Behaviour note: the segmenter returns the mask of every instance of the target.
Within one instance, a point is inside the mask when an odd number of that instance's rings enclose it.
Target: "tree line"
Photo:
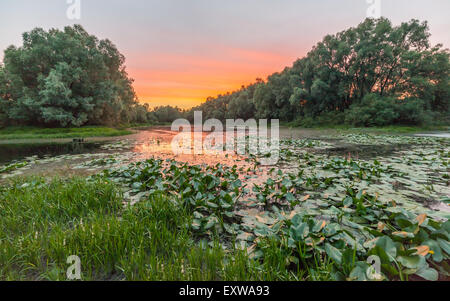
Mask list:
[[[378,126],[392,124],[402,124],[413,125],[439,123],[448,124],[450,120],[449,96],[450,52],[441,45],[431,46],[428,23],[414,20],[395,26],[386,18],[374,19],[369,18],[357,26],[333,35],[328,35],[305,56],[280,72],[274,73],[265,80],[258,79],[254,83],[233,92],[208,98],[204,103],[188,111],[168,106],[150,109],[148,105],[139,103],[124,65],[125,58],[109,40],[100,40],[89,34],[79,25],[67,27],[62,31],[54,29],[47,32],[38,28],[24,34],[22,47],[10,46],[5,52],[3,63],[0,67],[0,125],[16,124],[50,126],[78,126],[95,124],[160,123],[169,123],[178,118],[186,118],[193,121],[193,111],[203,111],[204,118],[228,119],[273,118],[303,126],[323,124],[346,124],[358,126]]]
[[[449,51],[440,45],[431,46],[428,23],[414,20],[395,26],[386,18],[374,19],[369,18],[357,26],[333,35],[328,35],[320,42],[303,58],[299,59],[290,67],[286,68],[281,72],[272,74],[265,82],[259,79],[254,83],[237,91],[209,99],[201,105],[184,114],[191,120],[194,110],[201,110],[207,118],[216,118],[222,120],[228,118],[275,118],[301,126],[345,124],[356,126],[380,126],[392,124],[418,125],[425,124],[450,124],[450,91],[449,78],[450,70]]]

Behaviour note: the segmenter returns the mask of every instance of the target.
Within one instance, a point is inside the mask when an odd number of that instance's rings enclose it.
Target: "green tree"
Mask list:
[[[7,89],[8,82],[6,76],[5,71],[2,65],[0,63],[0,127],[6,126],[8,122],[9,100],[8,102],[9,97],[6,91]]]
[[[183,117],[184,112],[180,109],[178,107],[164,106],[160,106],[162,107],[158,107],[154,108],[153,113],[159,123],[171,123],[175,120]]]
[[[63,31],[52,29],[48,31],[38,28],[23,34],[23,46],[19,47],[11,46],[5,50],[4,59],[4,69],[2,73],[8,84],[0,84],[0,94],[4,100],[8,101],[6,113],[10,119],[17,123],[52,126],[79,126],[87,124],[116,124],[122,122],[127,122],[128,112],[137,102],[136,96],[132,86],[132,81],[126,73],[124,64],[125,58],[109,40],[99,40],[94,36],[90,35],[79,25],[65,27]]]
[[[397,123],[417,124],[433,120],[450,121],[450,87],[449,83],[450,67],[449,51],[440,45],[431,47],[429,40],[430,36],[428,24],[414,19],[394,27],[387,18],[373,19],[369,18],[357,26],[333,35],[328,35],[311,50],[305,57],[298,60],[292,66],[272,75],[265,81],[259,80],[254,84],[233,93],[211,98],[205,103],[195,109],[203,111],[205,115],[220,119],[225,111],[227,116],[238,118],[252,116],[259,118],[278,118],[284,121],[291,121],[295,119],[308,120],[308,124],[313,124],[315,119],[319,122],[340,122],[345,119],[348,123],[370,126]]]

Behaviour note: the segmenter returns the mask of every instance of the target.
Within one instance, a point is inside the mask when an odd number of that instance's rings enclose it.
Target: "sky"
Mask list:
[[[125,56],[128,74],[135,80],[134,86],[140,101],[148,103],[152,106],[170,105],[188,108],[200,104],[209,96],[214,96],[238,89],[242,86],[254,82],[256,78],[266,79],[268,75],[282,70],[304,55],[327,34],[333,34],[359,24],[368,16],[380,15],[391,19],[395,25],[411,19],[428,20],[433,44],[442,43],[446,48],[450,48],[450,19],[448,15],[450,8],[450,0],[151,0],[0,0],[0,60],[4,50],[11,44],[22,45],[21,34],[36,27],[48,29],[80,24],[90,33],[102,39],[109,38]],[[80,1],[80,19],[72,8],[75,1]]]

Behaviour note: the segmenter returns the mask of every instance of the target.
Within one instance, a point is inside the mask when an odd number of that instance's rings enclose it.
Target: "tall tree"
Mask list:
[[[315,118],[319,116],[336,116],[349,113],[351,122],[356,122],[358,117],[362,117],[361,124],[372,125],[380,125],[386,122],[417,122],[425,120],[423,114],[431,113],[444,119],[448,117],[450,111],[449,98],[450,89],[449,80],[450,68],[449,51],[440,45],[431,48],[429,40],[430,36],[427,22],[420,22],[415,19],[395,27],[387,18],[373,19],[369,18],[357,26],[333,35],[328,35],[320,42],[304,57],[294,62],[293,66],[269,76],[266,82],[260,80],[255,84],[236,92],[209,101],[196,109],[202,109],[206,115],[216,117],[223,114],[216,106],[225,102],[229,116],[240,117],[248,117],[251,113],[241,108],[246,108],[249,102],[254,104],[253,116],[259,118],[277,118],[286,121],[302,118]],[[360,113],[365,105],[367,108],[365,116],[372,119],[379,112],[376,122],[366,122]],[[408,119],[407,114],[413,116]]]
[[[63,31],[52,29],[48,31],[38,28],[23,34],[23,46],[19,47],[11,46],[5,50],[3,76],[9,84],[0,84],[0,96],[8,102],[7,116],[18,123],[57,126],[80,126],[86,124],[116,124],[121,121],[128,122],[128,112],[137,102],[135,93],[132,87],[132,81],[126,73],[124,64],[125,58],[109,40],[98,40],[95,36],[89,35],[80,25],[65,27]]]

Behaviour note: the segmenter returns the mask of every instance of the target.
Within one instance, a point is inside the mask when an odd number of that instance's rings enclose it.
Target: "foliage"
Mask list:
[[[104,176],[121,180],[132,188],[133,193],[145,192],[150,197],[161,195],[170,196],[180,201],[183,207],[195,215],[192,225],[193,229],[204,231],[214,229],[219,232],[223,232],[227,220],[232,220],[235,216],[234,211],[237,198],[241,196],[242,190],[242,184],[236,166],[230,168],[220,165],[212,167],[190,166],[186,164],[180,164],[172,160],[165,161],[152,159],[116,170],[110,171],[105,171]]]
[[[384,126],[392,124],[417,125],[421,125],[426,123],[430,123],[430,112],[426,112],[424,108],[424,101],[417,99],[413,99],[397,100],[391,97],[382,97],[376,94],[367,94],[360,103],[353,104],[346,113],[345,121],[353,126]]]
[[[385,144],[394,146],[407,145],[408,149],[391,156],[362,161],[358,156],[335,157],[322,153],[336,150],[335,143],[326,139],[282,139],[279,170],[259,167],[256,157],[246,158],[243,166],[195,165],[153,158],[138,162],[132,152],[127,151],[136,145],[125,141],[104,145],[105,153],[64,156],[40,159],[33,157],[0,168],[1,178],[13,180],[0,185],[0,237],[0,279],[29,280],[34,279],[65,280],[66,256],[77,254],[83,261],[83,280],[150,280],[378,280],[449,279],[449,214],[442,210],[436,212],[420,202],[447,202],[449,153],[446,149],[450,141],[444,138],[354,134],[332,135],[332,139],[345,139],[345,144],[364,145],[379,149]],[[94,175],[86,179],[50,180],[11,178],[21,172],[45,162],[51,166],[63,159],[65,164],[69,164],[69,157],[75,165],[67,165]],[[374,257],[380,264],[379,271],[373,263]]]
[[[94,36],[90,35],[79,25],[65,27],[63,31],[52,29],[48,31],[38,28],[23,34],[23,43],[21,47],[11,46],[6,49],[4,55],[4,64],[0,68],[0,114],[6,115],[10,124],[57,126],[79,126],[89,124],[116,124],[133,120],[141,120],[140,116],[132,116],[141,107],[137,103],[136,96],[132,86],[133,80],[128,77],[124,65],[125,59],[110,40],[99,40]]]
[[[336,280],[371,280],[396,279],[407,280],[409,276],[415,275],[428,280],[438,280],[438,271],[444,275],[449,275],[448,265],[444,262],[449,260],[449,222],[444,223],[431,220],[424,214],[418,216],[403,209],[379,202],[375,196],[371,196],[362,191],[358,191],[348,188],[346,197],[341,201],[329,201],[322,209],[325,214],[318,216],[313,216],[304,211],[289,217],[282,215],[275,210],[276,223],[270,227],[259,223],[259,228],[254,231],[257,237],[256,244],[258,250],[256,256],[260,258],[266,258],[265,247],[275,242],[287,257],[287,265],[300,265],[302,269],[307,269],[313,278],[316,274],[316,262],[326,256],[333,262],[332,277]],[[381,271],[374,271],[366,261],[370,255],[376,255],[381,261]],[[439,264],[444,261],[443,266]]]
[[[19,162],[11,163],[5,166],[0,166],[0,174],[5,173],[7,173],[16,170],[16,169],[24,167],[28,165],[28,162],[24,161],[25,162]]]
[[[431,47],[429,40],[430,35],[427,22],[412,20],[395,27],[387,18],[380,19],[367,19],[356,27],[348,29],[334,35],[328,35],[309,52],[305,57],[298,60],[292,66],[270,76],[265,82],[261,80],[236,92],[220,95],[215,99],[209,98],[207,102],[192,110],[201,110],[209,118],[223,119],[229,116],[236,118],[277,118],[284,122],[296,121],[296,124],[304,126],[342,124],[349,124],[367,126],[399,124],[447,123],[450,118],[449,104],[450,88],[449,80],[450,70],[449,51],[438,45]]]
[[[161,124],[171,123],[175,120],[183,117],[183,111],[181,110],[177,107],[165,106],[161,106],[163,107],[157,107],[150,111],[148,119]]]
[[[303,277],[303,271],[296,276],[283,269],[266,269],[256,261],[250,259],[245,251],[233,248],[227,249],[216,240],[210,241],[198,240],[190,228],[185,226],[192,223],[193,215],[177,204],[176,200],[161,196],[148,198],[133,206],[123,206],[120,188],[112,182],[102,178],[92,181],[77,178],[48,181],[42,178],[32,178],[0,186],[0,241],[2,247],[0,253],[0,280],[66,280],[67,258],[75,254],[82,260],[82,280],[151,280],[155,281],[168,280],[212,281],[223,280],[294,280]]]

